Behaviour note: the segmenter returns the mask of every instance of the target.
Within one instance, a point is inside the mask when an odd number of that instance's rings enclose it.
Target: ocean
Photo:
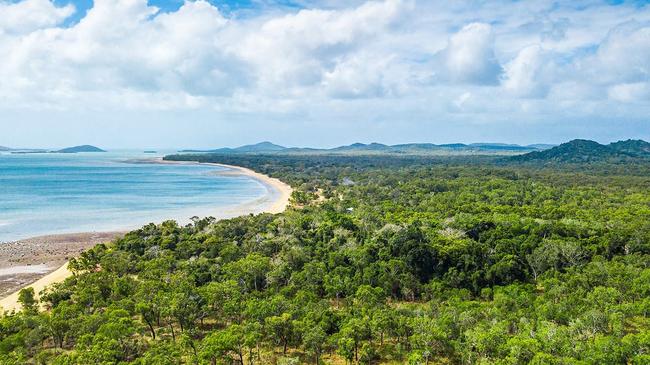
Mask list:
[[[141,152],[120,151],[104,153],[55,154],[0,154],[0,243],[42,235],[83,232],[97,232],[133,229],[151,222],[158,223],[168,219],[174,219],[186,224],[192,216],[213,216],[222,218],[242,209],[250,209],[270,194],[266,186],[251,177],[222,174],[227,168],[203,165],[177,165],[138,163],[130,162],[138,159],[148,159],[158,156]]]

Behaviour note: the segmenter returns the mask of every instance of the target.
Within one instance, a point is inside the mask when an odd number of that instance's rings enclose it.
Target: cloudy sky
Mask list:
[[[147,147],[221,147],[267,140],[291,146],[330,146],[358,142],[477,142],[556,143],[575,138],[589,138],[604,142],[626,138],[650,139],[650,6],[644,1],[578,1],[290,0],[149,0],[0,0],[0,145],[54,147],[85,143],[116,148]]]

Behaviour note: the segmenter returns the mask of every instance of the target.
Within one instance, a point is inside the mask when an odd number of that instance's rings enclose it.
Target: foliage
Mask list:
[[[593,166],[579,172],[558,167],[540,169],[502,164],[496,159],[432,159],[411,157],[237,156],[201,155],[199,160],[243,165],[290,182],[297,192],[294,207],[279,215],[262,214],[225,220],[199,219],[184,227],[172,221],[142,227],[109,244],[96,246],[71,263],[75,275],[40,295],[49,310],[39,313],[30,292],[20,294],[27,310],[0,318],[0,364],[215,364],[316,363],[513,364],[647,364],[650,352],[650,177],[643,166],[627,174],[611,166]]]

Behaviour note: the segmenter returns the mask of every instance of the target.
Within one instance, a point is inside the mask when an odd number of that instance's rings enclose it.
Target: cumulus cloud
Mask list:
[[[134,94],[149,93],[153,99],[160,95],[164,105],[168,103],[169,95],[178,94],[178,100],[185,100],[187,95],[198,97],[206,95],[230,95],[238,87],[245,84],[247,72],[241,62],[218,46],[217,39],[228,22],[215,7],[204,1],[187,2],[175,13],[160,14],[157,8],[149,6],[145,0],[96,0],[94,6],[79,23],[69,28],[48,29],[15,38],[9,49],[10,58],[0,69],[5,81],[0,88],[9,99],[18,102],[41,102],[64,103],[76,100],[93,105],[117,98],[117,104],[123,103],[119,95],[132,99]],[[97,98],[103,92],[109,97]]]
[[[504,119],[534,115],[571,115],[584,117],[610,110],[640,119],[650,105],[648,94],[650,55],[650,11],[644,6],[594,4],[586,2],[580,6],[562,2],[552,5],[543,0],[519,1],[508,6],[462,1],[444,3],[407,0],[304,0],[302,9],[262,7],[243,16],[219,8],[204,0],[186,1],[176,11],[162,12],[144,0],[95,0],[92,8],[77,23],[65,24],[75,10],[73,5],[57,6],[50,0],[0,1],[0,109],[89,109],[106,110],[121,108],[165,110],[200,110],[257,116],[275,112],[291,115],[326,114],[336,106],[338,115],[345,114],[427,115],[439,113],[441,119],[472,111],[474,117]]]
[[[6,89],[0,85],[0,94],[13,103],[38,103],[43,102],[59,104],[86,99],[90,105],[113,100],[120,105],[120,93],[133,101],[134,95],[148,93],[165,105],[175,93],[179,100],[192,100],[193,107],[204,97],[243,98],[236,93],[255,93],[270,97],[298,97],[312,88],[326,88],[325,94],[340,95],[371,95],[378,85],[353,85],[347,80],[335,81],[342,75],[352,75],[347,71],[356,61],[355,53],[380,36],[399,20],[400,13],[411,5],[401,0],[365,3],[355,8],[339,10],[305,10],[268,19],[235,22],[224,17],[219,9],[205,1],[188,1],[175,12],[161,13],[144,0],[96,0],[94,6],[78,24],[68,28],[63,27],[33,32],[24,36],[13,38],[3,44],[12,56],[0,71],[5,78]],[[365,58],[372,62],[377,59],[375,70],[381,73],[384,53]],[[365,82],[374,83],[384,76],[367,74]],[[96,98],[102,91],[111,97]],[[47,0],[42,6],[53,7]]]
[[[276,93],[284,91],[289,95],[301,92],[304,87],[322,84],[325,75],[338,72],[350,61],[345,59],[347,55],[354,54],[385,34],[390,26],[399,21],[402,13],[410,6],[402,0],[387,0],[382,2],[368,2],[356,8],[340,10],[302,10],[296,13],[274,18],[263,23],[259,27],[251,26],[251,31],[247,33],[242,43],[232,48],[240,57],[255,67],[259,85],[264,90]],[[378,58],[385,56],[379,53]]]
[[[650,23],[640,23],[636,21],[628,21],[620,24],[610,30],[604,40],[599,44],[594,59],[589,61],[594,63],[589,66],[593,72],[592,76],[605,83],[636,82],[650,80]]]
[[[326,72],[321,83],[326,93],[333,98],[374,98],[399,96],[408,88],[410,75],[410,71],[392,57],[376,58],[366,53],[338,61],[331,72]]]
[[[489,24],[479,23],[472,23],[465,26],[458,32],[450,37],[448,45],[441,53],[442,61],[445,67],[442,76],[455,82],[459,82],[483,84],[496,84],[501,71],[501,67],[495,56],[494,47],[494,36],[492,28]]]
[[[544,74],[549,66],[550,60],[539,45],[536,45],[523,48],[515,58],[505,65],[505,72],[503,80],[503,84],[504,88],[518,96],[527,97],[542,97],[546,96],[549,86]]]
[[[25,33],[39,29],[48,27],[52,27],[60,24],[73,13],[75,9],[73,5],[69,5],[62,7],[56,7],[53,3],[48,0],[26,0],[16,3],[6,2],[0,1],[0,35],[4,32],[13,34],[18,33]]]

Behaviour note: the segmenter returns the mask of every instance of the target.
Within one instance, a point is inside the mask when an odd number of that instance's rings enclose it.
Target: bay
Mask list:
[[[167,219],[175,219],[181,222],[188,222],[190,217],[211,215],[217,217],[229,216],[240,207],[253,204],[270,193],[262,183],[250,177],[223,173],[227,168],[205,165],[174,165],[147,163],[136,163],[132,161],[162,157],[137,151],[114,151],[106,153],[49,154],[0,154],[0,243],[47,234],[110,231],[136,228],[150,222],[158,223]]]

